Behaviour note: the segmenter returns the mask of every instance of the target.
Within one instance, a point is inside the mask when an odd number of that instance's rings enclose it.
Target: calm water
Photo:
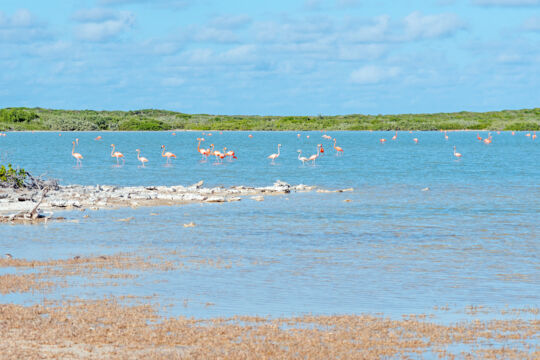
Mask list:
[[[165,184],[190,184],[203,179],[207,185],[268,185],[277,180],[335,188],[354,187],[356,191],[336,194],[305,193],[265,198],[264,203],[246,199],[237,203],[95,211],[86,220],[81,212],[64,213],[71,219],[78,219],[80,223],[53,223],[46,226],[0,225],[0,251],[24,258],[60,258],[93,254],[111,254],[122,251],[146,254],[178,251],[187,265],[182,271],[146,273],[135,279],[124,280],[120,286],[83,286],[74,278],[71,287],[58,289],[53,296],[155,295],[161,304],[171,304],[171,313],[206,317],[239,314],[288,315],[308,312],[318,314],[380,312],[391,315],[428,312],[435,306],[447,305],[454,309],[478,304],[500,309],[505,307],[540,306],[539,230],[540,226],[540,140],[533,141],[522,133],[493,133],[493,144],[486,145],[476,140],[476,132],[451,132],[447,141],[440,132],[400,132],[396,141],[391,140],[392,132],[329,132],[345,150],[344,156],[336,157],[330,141],[322,139],[320,132],[303,132],[299,140],[294,132],[254,132],[251,140],[246,132],[213,132],[204,145],[214,144],[235,150],[239,159],[232,163],[202,162],[195,148],[199,132],[177,132],[176,136],[166,133],[102,133],[103,142],[92,141],[98,133],[11,133],[0,139],[0,155],[4,164],[8,161],[40,174],[61,179],[61,183],[134,185]],[[326,153],[315,166],[299,164],[296,149],[302,149],[307,156],[315,153],[317,143],[323,143]],[[81,141],[77,151],[84,155],[83,168],[75,168],[70,145],[76,136]],[[118,169],[110,155],[111,142],[127,156],[126,165]],[[178,156],[172,167],[165,167],[159,151],[162,144]],[[40,294],[4,295],[4,301],[38,301]],[[145,170],[137,167],[135,148],[151,161]],[[275,152],[277,143],[283,144],[281,155],[272,166],[266,156]],[[453,144],[464,157],[457,161],[452,154]],[[182,224],[192,221],[198,223],[196,228],[184,228]],[[130,224],[114,220],[134,216]],[[206,264],[217,260],[226,267]],[[385,145],[378,143],[381,137],[388,139]]]

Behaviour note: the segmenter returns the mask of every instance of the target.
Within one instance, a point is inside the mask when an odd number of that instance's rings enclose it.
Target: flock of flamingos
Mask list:
[[[205,160],[212,156],[214,157],[217,163],[222,162],[226,157],[230,160],[237,159],[235,152],[226,148],[222,151],[216,150],[213,143],[209,148],[201,148],[201,142],[206,140],[203,138],[197,138],[197,150]],[[324,152],[323,144],[317,144],[317,149],[316,153],[308,157],[302,156],[302,150],[297,150],[298,154],[298,160],[304,164],[307,162],[312,162],[312,165]],[[116,158],[117,166],[122,158],[122,164],[126,163],[124,154],[116,150],[116,146],[111,143],[111,157]],[[73,143],[72,155],[76,160],[76,166],[81,166],[83,157],[80,153],[74,151],[79,142],[78,138]],[[336,145],[336,139],[325,134],[321,137],[328,140],[333,140],[333,148],[338,156],[345,152],[342,147]],[[161,156],[166,158],[166,164],[170,163],[172,158],[176,158],[175,154],[166,150],[164,144],[160,147],[162,148]],[[281,144],[277,144],[277,153],[272,153],[267,157],[273,164],[280,155]],[[136,149],[137,155],[137,160],[140,162],[143,168],[148,161],[147,157],[140,156],[140,149]],[[482,138],[477,132],[477,139],[486,144],[490,144],[493,140],[490,131],[487,138]],[[462,154],[456,151],[456,145],[453,148],[453,155],[457,158],[461,158]],[[525,136],[536,139],[536,131],[532,133],[526,133]],[[396,141],[398,133],[397,130],[391,139]],[[382,145],[387,141],[384,137],[379,140]],[[102,136],[98,136],[93,140],[98,141],[102,140]],[[447,131],[444,131],[444,136],[447,141],[448,137]],[[414,144],[418,144],[418,138],[413,138]],[[6,133],[0,133],[0,136],[6,136]],[[250,134],[247,136],[252,139],[253,135]],[[301,134],[297,134],[297,138],[301,138]],[[515,136],[515,130],[510,133]],[[205,135],[211,136],[212,132]],[[500,135],[500,130],[496,132]],[[177,135],[173,131],[172,135]],[[306,137],[309,138],[308,134]]]
[[[216,162],[222,162],[224,158],[234,159],[238,158],[233,150],[229,150],[225,147],[223,151],[215,150],[214,144],[211,144],[209,148],[201,148],[201,142],[206,140],[203,138],[197,138],[197,150],[205,160],[214,155]],[[298,150],[298,160],[304,164],[310,161],[314,164],[316,159],[324,152],[323,144],[317,144],[317,153],[308,157],[301,156],[303,150]],[[111,157],[116,159],[117,165],[120,165],[120,159],[122,159],[122,164],[126,163],[124,154],[116,150],[116,145],[111,143]],[[79,142],[79,138],[72,142],[73,147],[71,155],[76,159],[76,166],[81,166],[83,157],[80,153],[74,151]],[[166,164],[171,164],[171,158],[175,159],[176,155],[172,152],[166,151],[165,144],[160,147],[162,148],[161,156],[166,158]],[[141,150],[136,148],[137,156],[137,160],[141,163],[141,167],[145,167],[145,164],[149,161],[147,158],[140,155]],[[281,144],[277,144],[277,153],[270,154],[267,158],[273,163],[280,155]],[[345,151],[340,147],[336,145],[336,139],[332,140],[334,141],[333,147],[335,150],[337,155],[341,154]],[[93,140],[98,141],[103,140],[100,135]],[[322,137],[326,139],[333,139],[325,134]],[[249,138],[253,137],[250,133]],[[211,136],[211,132],[207,134]],[[301,137],[299,133],[297,137]]]
[[[235,152],[233,150],[229,150],[225,147],[222,151],[216,150],[214,144],[211,144],[209,148],[201,148],[201,142],[206,140],[203,138],[197,138],[197,150],[205,160],[214,155],[216,162],[222,162],[224,158],[237,159]],[[302,150],[297,150],[298,154],[298,160],[304,164],[308,162],[315,164],[316,159],[324,153],[324,149],[322,144],[317,144],[317,152],[309,157],[302,156]],[[115,145],[111,143],[111,157],[115,158],[119,166],[119,159],[122,159],[122,163],[125,164],[125,158],[123,153],[116,151]],[[81,166],[83,157],[80,153],[75,152],[75,148],[78,143],[78,138],[73,142],[72,155],[76,160],[77,166]],[[321,137],[328,140],[333,140],[333,148],[338,156],[345,152],[342,147],[336,145],[336,139],[325,134]],[[166,158],[166,164],[170,163],[172,158],[176,158],[175,154],[166,150],[164,144],[160,147],[162,148],[161,156]],[[267,157],[273,164],[280,155],[281,144],[277,144],[277,153],[272,153]],[[489,145],[492,141],[491,131],[486,138],[482,138],[477,132],[477,139]],[[136,149],[137,155],[137,160],[141,162],[143,168],[148,161],[146,157],[140,156],[140,149]],[[456,151],[456,145],[453,148],[453,155],[457,158],[461,158],[462,154]],[[527,133],[526,136],[530,137],[534,140],[537,136],[535,131],[533,134]],[[391,139],[396,141],[398,133],[397,130]],[[381,138],[379,143],[383,144],[386,142],[386,138]],[[100,135],[93,140],[98,141],[103,140]],[[448,137],[447,131],[444,131],[444,136],[447,141]],[[418,138],[413,138],[414,144],[418,144]],[[297,134],[297,138],[301,138],[301,134]],[[500,130],[496,132],[500,135]],[[514,130],[511,135],[515,135]],[[209,133],[207,135],[211,136],[213,134]],[[252,138],[251,134],[247,137]],[[174,132],[172,135],[176,135]]]

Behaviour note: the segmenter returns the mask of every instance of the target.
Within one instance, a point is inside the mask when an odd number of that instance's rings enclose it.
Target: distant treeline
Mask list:
[[[149,109],[129,111],[56,110],[37,108],[0,108],[0,131],[21,130],[85,131],[92,130],[130,131],[139,130],[150,131],[179,129],[202,130],[441,130],[469,129],[474,130],[540,130],[540,108],[517,110],[507,110],[481,113],[469,112],[425,114],[377,115],[362,115],[358,114],[329,116],[269,116],[189,114],[170,111]]]

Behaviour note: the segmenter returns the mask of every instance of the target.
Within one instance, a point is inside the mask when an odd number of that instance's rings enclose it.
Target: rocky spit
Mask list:
[[[177,205],[196,203],[219,203],[237,201],[247,198],[257,201],[263,201],[265,195],[273,195],[286,194],[292,192],[305,192],[315,190],[316,186],[296,185],[291,185],[281,181],[275,182],[272,186],[262,187],[241,186],[205,188],[202,181],[190,186],[128,186],[124,187],[107,185],[86,186],[80,185],[67,185],[48,190],[44,195],[42,190],[28,190],[0,189],[0,216],[4,222],[13,221],[16,217],[20,220],[25,218],[25,213],[29,213],[38,206],[39,219],[50,219],[53,211],[80,209],[90,209],[94,210],[127,207]],[[32,219],[37,220],[35,213]]]

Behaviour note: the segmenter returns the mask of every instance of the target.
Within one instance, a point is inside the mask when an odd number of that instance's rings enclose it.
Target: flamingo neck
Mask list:
[[[75,144],[76,143],[73,143],[72,154],[73,155],[74,154]]]
[[[161,152],[162,157],[165,157],[164,153],[165,151],[165,147],[162,148],[162,154]]]
[[[141,152],[137,151],[137,158],[140,162],[140,153]]]
[[[113,144],[111,154],[112,158],[114,155],[115,147]]]
[[[279,157],[280,153],[280,146],[278,146],[278,152],[277,154]]]

